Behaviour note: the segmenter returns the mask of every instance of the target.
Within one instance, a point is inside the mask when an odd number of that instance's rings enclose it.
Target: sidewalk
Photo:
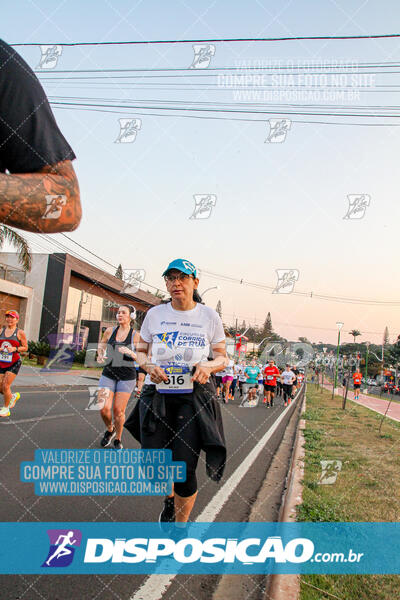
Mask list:
[[[380,414],[385,415],[390,399],[372,397],[362,393],[359,394],[359,401],[354,401],[354,393],[352,389],[348,389],[347,401],[351,401],[370,409]],[[386,416],[396,421],[400,422],[400,404],[396,402],[392,402]],[[332,384],[324,384],[325,389],[332,391]],[[343,387],[339,385],[338,389],[342,398],[344,394]]]
[[[99,377],[94,369],[71,370],[64,372],[52,372],[44,370],[41,368],[23,365],[20,370],[14,385],[17,389],[28,387],[43,388],[65,386],[75,386],[86,387],[90,385],[95,385]]]

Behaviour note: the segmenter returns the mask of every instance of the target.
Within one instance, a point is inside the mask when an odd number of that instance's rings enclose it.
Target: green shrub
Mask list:
[[[81,350],[74,353],[74,362],[82,364],[84,364],[86,355],[86,350]]]
[[[33,354],[39,356],[49,356],[50,352],[50,346],[48,343],[44,342],[40,342],[29,341],[28,344],[28,351]]]
[[[28,352],[31,354],[37,354],[36,350],[37,344],[38,343],[32,340],[29,340],[28,343]]]

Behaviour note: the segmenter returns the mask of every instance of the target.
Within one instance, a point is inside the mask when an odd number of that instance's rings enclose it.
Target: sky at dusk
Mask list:
[[[311,341],[336,342],[336,321],[344,322],[342,341],[353,341],[348,332],[355,328],[363,332],[359,340],[380,343],[386,325],[392,342],[400,332],[398,279],[396,275],[399,212],[397,159],[400,143],[397,111],[400,73],[396,66],[400,52],[400,39],[358,40],[307,40],[271,42],[215,42],[208,67],[190,69],[196,53],[191,44],[64,46],[54,69],[39,69],[40,48],[29,46],[16,48],[38,75],[48,95],[61,130],[74,149],[84,211],[81,226],[68,236],[101,258],[96,258],[61,235],[44,238],[27,233],[33,252],[60,251],[56,241],[108,271],[121,262],[124,269],[145,269],[145,284],[164,289],[161,274],[171,259],[181,257],[190,259],[200,270],[200,291],[219,286],[206,292],[204,299],[213,308],[221,299],[224,321],[261,325],[269,310],[275,331],[292,341],[303,335]],[[359,35],[395,33],[392,15],[396,2],[367,3],[363,2],[233,2],[91,1],[45,2],[11,4],[2,11],[1,37],[10,44],[25,43],[57,44],[83,42]],[[138,119],[135,140],[119,143],[120,119]],[[279,282],[277,269],[295,272],[294,293],[276,293]],[[275,125],[268,119],[279,119],[284,129],[280,141],[270,135]],[[245,73],[243,67],[252,67],[248,81],[229,79],[229,75]],[[343,78],[335,88],[335,67],[341,63]],[[202,213],[195,208],[196,199],[209,207]]]

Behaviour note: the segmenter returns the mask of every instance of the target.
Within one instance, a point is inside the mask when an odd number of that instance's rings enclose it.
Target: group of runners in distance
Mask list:
[[[228,366],[221,372],[217,373],[215,377],[216,381],[217,394],[217,398],[226,403],[234,399],[236,390],[238,389],[240,398],[248,397],[248,406],[254,406],[259,393],[263,391],[263,403],[270,407],[274,406],[274,400],[275,396],[279,397],[283,396],[284,406],[287,406],[294,397],[298,387],[304,379],[304,374],[295,367],[291,367],[287,362],[285,369],[276,367],[274,359],[270,359],[266,365],[258,364],[254,358],[249,364],[231,359]]]

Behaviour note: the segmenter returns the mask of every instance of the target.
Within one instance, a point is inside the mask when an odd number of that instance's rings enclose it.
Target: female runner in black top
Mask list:
[[[115,329],[111,328],[106,329],[98,349],[98,362],[102,363],[107,359],[107,364],[104,368],[99,381],[99,402],[104,403],[100,414],[107,428],[100,443],[102,447],[108,447],[114,438],[114,449],[123,449],[121,441],[122,432],[125,419],[125,412],[127,404],[136,384],[136,370],[134,362],[136,356],[134,349],[139,340],[139,334],[132,328],[131,324],[136,315],[134,307],[130,305],[123,305],[118,308],[117,317],[118,325]]]

